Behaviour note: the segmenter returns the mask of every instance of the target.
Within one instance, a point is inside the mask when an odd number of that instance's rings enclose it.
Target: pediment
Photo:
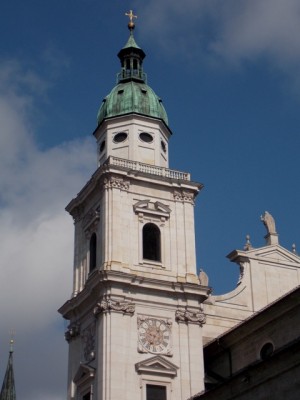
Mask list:
[[[234,251],[227,256],[233,261],[237,261],[235,260],[240,257],[251,259],[255,259],[259,261],[274,263],[281,264],[279,263],[292,265],[300,268],[300,257],[297,255],[279,245],[269,245],[260,248],[256,248],[246,251]]]
[[[285,249],[278,245],[273,245],[275,246],[267,246],[259,249],[255,252],[255,256],[259,258],[261,258],[265,260],[268,259],[271,261],[281,262],[285,263],[285,262],[297,264],[298,264],[300,268],[300,258],[295,254]]]
[[[91,367],[84,364],[82,364],[78,369],[74,377],[74,383],[78,385],[82,384],[82,383],[91,379],[94,378],[95,374],[95,369]]]
[[[177,376],[177,371],[179,368],[168,360],[161,356],[155,356],[148,359],[138,363],[134,365],[136,370],[139,374],[147,374],[174,377]]]

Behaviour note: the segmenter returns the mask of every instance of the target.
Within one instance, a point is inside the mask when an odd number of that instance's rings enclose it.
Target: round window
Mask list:
[[[150,134],[146,132],[141,132],[139,136],[141,140],[145,142],[150,143],[154,140],[153,139],[152,135],[150,135]]]
[[[164,153],[166,153],[166,145],[164,141],[161,141],[161,147]]]
[[[100,150],[99,148],[100,152],[101,154],[105,148],[105,144],[106,144],[105,140],[103,140],[100,146]]]
[[[120,143],[126,140],[127,136],[128,136],[127,133],[123,132],[119,132],[121,133],[118,133],[115,135],[113,140],[115,141],[113,142]]]

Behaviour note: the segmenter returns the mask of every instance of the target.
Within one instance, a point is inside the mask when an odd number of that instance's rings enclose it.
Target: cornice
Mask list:
[[[176,282],[165,279],[165,280],[146,277],[118,271],[107,270],[95,270],[92,275],[87,281],[84,289],[75,296],[69,300],[58,310],[65,318],[70,319],[72,315],[79,314],[79,309],[92,309],[95,305],[89,304],[91,298],[101,298],[113,287],[126,287],[126,291],[136,293],[147,290],[155,295],[163,292],[167,292],[167,297],[174,296],[179,299],[196,298],[198,297],[200,302],[206,301],[211,291],[210,287],[199,285],[201,284]]]
[[[82,214],[83,204],[92,192],[100,187],[100,189],[106,189],[110,187],[120,188],[124,190],[130,190],[130,183],[138,182],[139,181],[146,182],[163,187],[167,187],[174,190],[174,200],[179,199],[178,194],[179,192],[181,200],[192,202],[203,187],[203,184],[184,179],[177,179],[158,175],[141,171],[137,171],[120,165],[110,164],[108,159],[105,164],[99,167],[86,184],[73,200],[72,199],[66,207],[66,211],[70,213],[74,217]],[[117,182],[121,180],[125,181],[121,184]],[[113,175],[115,179],[110,180]],[[181,171],[173,171],[179,173]],[[148,168],[152,167],[150,164]]]

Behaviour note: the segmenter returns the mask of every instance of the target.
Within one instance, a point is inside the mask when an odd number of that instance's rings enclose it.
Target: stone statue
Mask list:
[[[261,220],[264,224],[267,230],[268,234],[277,234],[275,225],[275,221],[271,214],[267,211],[265,211],[265,213],[261,216]]]

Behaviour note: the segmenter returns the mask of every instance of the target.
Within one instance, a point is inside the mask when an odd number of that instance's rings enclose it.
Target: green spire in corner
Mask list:
[[[7,367],[1,390],[0,396],[0,400],[16,400],[16,395],[14,378],[13,363],[13,339],[11,339],[10,344],[10,349]]]

